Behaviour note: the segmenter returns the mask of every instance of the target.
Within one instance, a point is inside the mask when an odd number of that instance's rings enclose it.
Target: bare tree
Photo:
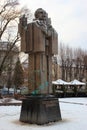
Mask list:
[[[59,50],[58,53],[59,51],[60,60],[61,72],[61,76],[64,81],[65,77],[65,56],[66,58],[65,49],[65,45],[62,43],[61,42],[59,46]]]
[[[7,51],[6,51],[4,56],[3,59],[0,57],[1,60],[0,61],[0,77],[2,73],[4,68],[3,66],[4,66],[5,61],[10,54],[12,49],[13,49],[14,45],[18,43],[19,40],[20,42],[20,38],[18,34],[18,19],[20,16],[21,15],[24,13],[26,13],[26,15],[30,15],[30,17],[32,16],[31,11],[26,8],[19,9],[18,6],[19,4],[17,0],[2,0],[0,4],[0,40],[4,40],[8,41],[9,47],[7,49]]]
[[[75,51],[75,56],[74,60],[75,68],[76,68],[74,73],[76,78],[80,80],[81,82],[84,77],[85,68],[84,67],[84,58],[86,54],[85,51],[80,48],[77,49],[75,49],[74,53]]]
[[[72,67],[73,61],[72,63],[73,55],[72,48],[68,47],[70,46],[65,46],[65,45],[61,43],[59,47],[59,52],[61,53],[59,53],[61,61],[61,66],[62,70],[61,68],[62,72],[62,79],[65,80],[71,80],[72,74],[71,70],[72,72]]]
[[[86,76],[87,72],[87,51],[82,50],[84,49],[79,48],[75,49],[77,48],[72,48],[68,46],[63,45],[65,44],[60,44],[59,51],[61,53],[59,53],[61,61],[61,64],[60,65],[62,69],[61,70],[62,76],[60,77],[64,80],[69,81],[75,79],[75,78],[81,81],[84,79],[87,79],[87,74]]]
[[[10,53],[12,49],[16,43],[17,41],[18,43],[19,38],[18,33],[16,29],[17,29],[17,18],[19,17],[20,13],[20,12],[21,11],[17,10],[17,6],[18,4],[17,0],[2,0],[0,4],[0,38],[1,40],[5,40],[9,41],[6,43],[10,44],[6,52],[5,53],[5,54],[2,59],[1,61],[0,59],[1,64],[0,62],[0,76],[1,76],[3,69],[4,64],[6,59]]]
[[[85,54],[83,58],[83,72],[87,83],[87,52],[85,52]]]

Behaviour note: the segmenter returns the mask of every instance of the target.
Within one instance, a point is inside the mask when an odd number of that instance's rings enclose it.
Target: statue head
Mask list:
[[[46,11],[41,8],[40,8],[36,10],[35,13],[35,18],[39,20],[46,21],[48,17],[48,15]]]

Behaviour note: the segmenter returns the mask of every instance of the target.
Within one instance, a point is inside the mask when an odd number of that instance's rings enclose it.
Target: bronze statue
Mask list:
[[[40,125],[51,122],[61,120],[61,116],[58,99],[54,96],[56,95],[52,95],[52,56],[58,52],[58,36],[56,32],[53,27],[52,27],[50,18],[48,18],[48,15],[46,11],[41,8],[40,8],[36,10],[35,14],[35,18],[32,23],[27,23],[27,19],[24,14],[24,16],[20,18],[19,28],[19,32],[21,37],[21,50],[24,52],[29,54],[29,70],[28,68],[29,74],[28,78],[29,80],[29,95],[27,95],[25,99],[23,99],[20,117],[20,121],[36,124],[40,124]]]
[[[53,27],[52,27],[50,18],[48,18],[48,15],[46,11],[41,8],[40,8],[36,10],[35,14],[35,18],[32,23],[27,24],[27,19],[24,14],[24,16],[20,18],[19,28],[19,32],[21,37],[21,50],[24,52],[29,54],[29,78],[28,76],[29,82],[29,93],[44,94],[52,93],[52,57],[53,55],[58,53],[58,36],[56,32]]]

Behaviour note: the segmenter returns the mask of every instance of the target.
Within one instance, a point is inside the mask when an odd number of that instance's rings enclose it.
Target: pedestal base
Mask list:
[[[52,95],[44,96],[43,95],[39,96],[35,95],[37,96],[29,96],[25,99],[23,99],[21,111],[20,117],[20,121],[28,123],[36,124],[41,125],[51,122],[53,122],[61,120],[61,115],[60,111],[59,102],[57,98]]]

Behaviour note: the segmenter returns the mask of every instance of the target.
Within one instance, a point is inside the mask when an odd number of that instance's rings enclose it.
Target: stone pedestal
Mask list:
[[[51,122],[55,122],[61,120],[61,115],[60,111],[59,102],[57,98],[55,96],[51,95],[38,95],[36,96],[28,96],[24,99],[23,99],[21,111],[20,117],[20,121],[28,123],[36,124],[41,125]]]

